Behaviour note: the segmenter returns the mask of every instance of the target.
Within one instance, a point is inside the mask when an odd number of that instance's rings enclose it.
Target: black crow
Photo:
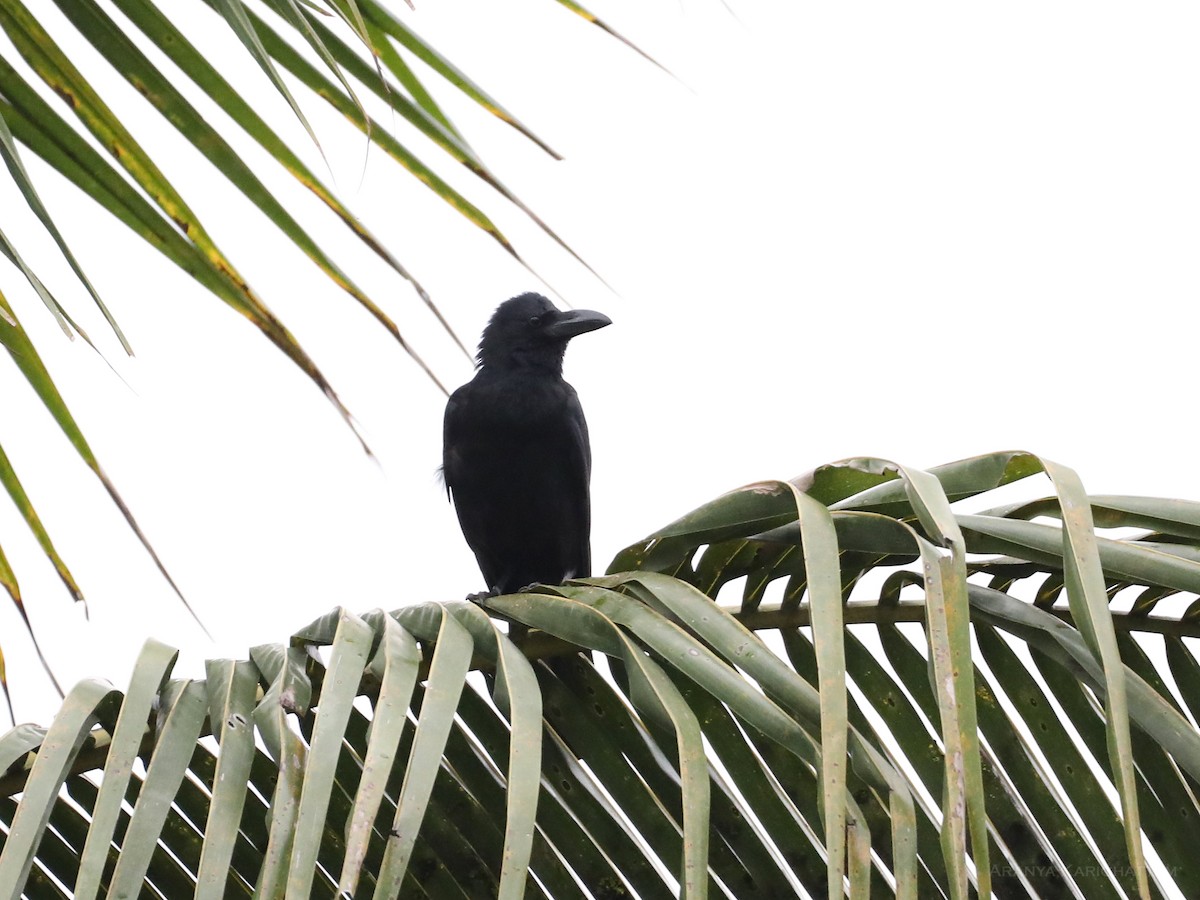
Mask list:
[[[448,400],[444,420],[443,475],[464,535],[477,560],[490,593],[510,593],[537,582],[557,584],[569,578],[590,576],[590,447],[586,421],[575,390],[561,378],[564,354],[570,338],[612,324],[608,316],[589,310],[560,311],[544,296],[528,292],[501,303],[484,330],[479,346],[478,368],[473,380],[457,389]]]

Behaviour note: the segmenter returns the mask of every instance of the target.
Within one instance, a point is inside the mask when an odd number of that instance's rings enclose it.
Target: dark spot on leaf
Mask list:
[[[285,711],[294,713],[297,712],[297,707],[295,693],[293,689],[289,688],[281,693],[279,701],[280,705]]]
[[[77,108],[77,101],[74,95],[64,87],[60,85],[52,85],[52,89],[69,105],[74,109]]]

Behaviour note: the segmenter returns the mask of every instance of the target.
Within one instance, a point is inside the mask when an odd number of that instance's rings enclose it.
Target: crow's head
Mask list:
[[[478,362],[481,367],[496,369],[541,369],[561,373],[563,358],[568,341],[573,337],[611,324],[611,320],[601,313],[589,310],[560,311],[544,296],[534,293],[525,293],[504,302],[496,310],[484,331],[479,346]]]

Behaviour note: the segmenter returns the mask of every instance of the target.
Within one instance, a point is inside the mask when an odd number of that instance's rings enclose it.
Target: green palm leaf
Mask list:
[[[187,99],[192,85],[228,115],[233,130],[245,133],[268,153],[267,167],[278,166],[320,199],[325,208],[414,289],[424,306],[467,357],[471,355],[440,309],[391,248],[369,230],[246,100],[246,85],[230,84],[155,0],[114,0],[119,17],[94,0],[55,0],[60,17],[44,15],[21,0],[0,0],[0,25],[13,47],[0,53],[0,156],[29,208],[60,249],[67,265],[96,303],[125,351],[129,344],[55,222],[21,158],[30,151],[254,325],[316,385],[353,430],[353,418],[312,358],[244,277],[189,202],[190,187],[165,176],[153,132],[115,113],[95,61],[116,71],[208,160],[222,179],[392,335],[438,389],[445,388],[383,304],[360,287],[361,277],[314,237],[315,229],[265,184],[269,182],[234,149],[236,138]],[[483,113],[509,123],[538,148],[550,150],[491,95],[390,10],[373,1],[208,0],[302,123],[310,93],[330,104],[388,156],[519,260],[518,250],[497,225],[488,204],[496,200],[519,209],[571,254],[570,248],[490,171],[434,96],[443,87],[468,97]],[[0,341],[89,467],[99,478],[166,578],[166,570],[92,454],[40,358],[6,301],[0,294]],[[1,480],[69,591],[78,599],[83,596],[10,466],[0,460]],[[21,236],[0,227],[0,248],[68,334],[87,335],[22,256]],[[450,184],[445,170],[465,166],[485,189],[481,200]],[[21,601],[16,572],[0,552],[0,582],[18,605]],[[394,115],[391,129],[367,114],[364,99],[381,100]],[[397,125],[432,141],[432,149],[415,152]],[[64,49],[82,37],[99,55],[77,57]],[[413,60],[427,67],[432,76],[416,75]],[[29,83],[31,71],[54,96]],[[165,56],[177,68],[168,70],[156,61]],[[60,114],[59,100],[77,121]]]
[[[125,698],[86,682],[71,693],[49,730],[18,729],[0,739],[1,789],[21,802],[1,804],[0,874],[27,880],[31,891],[56,879],[90,897],[100,884],[166,895],[445,896],[576,896],[627,893],[644,897],[783,896],[799,891],[851,896],[1189,896],[1199,889],[1186,842],[1200,776],[1200,736],[1190,712],[1200,706],[1200,658],[1185,637],[1200,637],[1194,615],[1155,612],[1194,582],[1195,508],[1147,498],[1087,497],[1070,471],[1023,454],[994,454],[922,472],[873,460],[847,461],[789,483],[763,483],[724,495],[621,553],[610,575],[471,603],[428,604],[359,616],[338,609],[292,636],[289,646],[256,647],[246,662],[211,662],[205,682],[170,680],[171,650],[148,643]],[[993,488],[1043,471],[1052,473],[1058,494],[983,513],[959,513],[954,502],[982,503]],[[1152,526],[1160,540],[1098,538],[1081,506],[1112,527]],[[1127,613],[1108,607],[1109,598],[1132,586],[1142,599]],[[529,628],[516,644],[485,611]],[[1057,527],[1020,517],[1051,510],[1070,512]],[[1077,601],[1090,589],[1104,599],[1102,610]],[[1163,635],[1157,648],[1131,636]]]

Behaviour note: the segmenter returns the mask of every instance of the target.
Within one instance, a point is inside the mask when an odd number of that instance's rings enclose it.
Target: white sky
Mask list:
[[[841,457],[872,454],[923,467],[990,450],[1026,448],[1076,467],[1091,491],[1200,498],[1191,398],[1199,187],[1200,9],[1185,3],[1100,8],[1094,4],[834,4],[717,2],[591,3],[591,8],[676,73],[670,78],[549,1],[444,0],[399,13],[567,158],[557,164],[444,89],[438,96],[492,169],[607,279],[615,294],[559,252],[514,210],[450,171],[572,306],[602,309],[615,325],[572,344],[566,374],[582,395],[594,438],[594,558],[599,571],[619,549],[728,488],[764,478],[787,478]],[[173,597],[104,495],[7,361],[0,368],[6,405],[1,440],[90,603],[90,622],[75,608],[9,502],[0,501],[0,542],[17,571],[35,626],[64,685],[91,674],[122,683],[148,634],[184,649],[178,673],[201,675],[204,657],[244,655],[252,644],[280,640],[338,603],[356,610],[459,598],[483,585],[437,480],[443,399],[384,332],[252,210],[212,178],[207,165],[119,79],[94,66],[91,48],[54,31],[125,114],[237,266],[315,358],[357,418],[379,461],[371,462],[319,392],[248,324],[25,153],[44,198],[138,353],[126,360],[9,183],[0,179],[0,224],[115,363],[130,390],[80,342],[68,343],[16,271],[0,266],[0,285],[35,338],[86,435],[180,586],[217,639],[209,643]],[[423,282],[470,346],[498,301],[543,285],[301,89],[296,94],[321,137],[339,195]],[[235,143],[344,267],[386,308],[451,388],[471,377],[471,367],[433,325],[414,294],[247,141]],[[239,84],[255,84],[279,129],[329,181],[319,155],[233,36],[196,0],[175,13]],[[0,634],[19,720],[49,721],[58,702],[34,666],[14,612],[0,603]]]

